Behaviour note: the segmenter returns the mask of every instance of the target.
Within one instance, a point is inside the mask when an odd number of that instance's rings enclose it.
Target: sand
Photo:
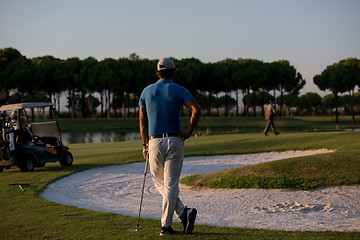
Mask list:
[[[290,230],[307,230],[324,231],[328,230],[341,231],[360,231],[360,185],[327,187],[314,191],[296,191],[265,189],[208,190],[194,190],[180,185],[180,197],[184,203],[190,207],[196,207],[198,212],[196,224],[205,224],[217,226],[246,227],[265,229]],[[125,165],[116,165],[88,170],[65,177],[49,184],[40,196],[53,202],[99,211],[110,212],[137,217],[139,212],[139,208],[145,162],[139,162]],[[185,158],[182,177],[197,173],[214,172],[230,168],[295,157],[332,152],[328,150],[274,152],[254,154],[197,157],[189,157]],[[159,219],[161,215],[161,196],[153,185],[150,172],[146,179],[144,198],[141,217]],[[173,221],[179,221],[175,215]]]

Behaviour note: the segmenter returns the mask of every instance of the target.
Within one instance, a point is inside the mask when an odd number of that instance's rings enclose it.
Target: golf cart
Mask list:
[[[73,156],[68,150],[69,148],[63,145],[61,132],[55,114],[54,103],[32,102],[30,103],[23,103],[4,105],[0,107],[1,116],[0,123],[0,153],[0,172],[12,166],[18,166],[22,172],[33,171],[35,167],[42,167],[48,162],[54,162],[59,161],[62,166],[70,166],[73,162]],[[45,116],[49,118],[46,120]]]

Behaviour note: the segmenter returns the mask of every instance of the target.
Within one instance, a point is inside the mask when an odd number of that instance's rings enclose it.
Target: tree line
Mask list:
[[[99,116],[108,118],[136,116],[138,99],[144,87],[157,81],[156,70],[157,60],[142,59],[134,53],[127,58],[113,59],[109,58],[99,61],[92,57],[81,60],[75,57],[64,60],[49,56],[27,58],[14,48],[0,49],[0,85],[1,91],[0,104],[16,102],[33,101],[50,101],[56,103],[60,110],[60,96],[64,94],[67,98],[66,108],[68,117],[90,117]],[[273,62],[265,62],[254,59],[227,59],[212,63],[204,63],[195,58],[173,59],[178,70],[175,81],[184,86],[195,96],[207,116],[218,115],[257,116],[259,107],[264,115],[264,106],[270,99],[275,97],[282,116],[288,112],[296,114],[308,114],[309,109],[314,115],[320,98],[320,104],[323,99],[315,93],[308,93],[299,97],[300,91],[306,83],[299,71],[286,60],[281,60]],[[331,90],[338,105],[341,103],[338,94],[352,89],[351,98],[355,104],[355,86],[359,86],[359,80],[342,80],[346,90],[338,89],[336,84],[327,84],[327,80],[331,74],[326,70],[314,78],[314,82],[318,85],[321,90]],[[359,75],[359,64],[357,59],[346,59],[346,65],[357,63],[357,67],[341,69],[342,73],[356,70],[356,73],[347,75],[346,79]],[[240,100],[243,104],[242,111],[239,107]],[[331,67],[331,73],[341,70],[335,70]],[[98,114],[95,109],[101,109]],[[290,109],[296,108],[295,112]]]
[[[360,87],[360,60],[356,58],[347,58],[349,59],[342,60],[329,66],[319,74],[314,77],[314,83],[322,90],[329,90],[332,92],[334,99],[334,103],[336,110],[336,122],[338,122],[338,108],[342,99],[340,99],[339,94],[347,92],[349,93],[347,100],[349,104],[352,117],[352,121],[355,122],[355,104],[359,104],[358,99],[360,93],[355,93],[356,87]]]

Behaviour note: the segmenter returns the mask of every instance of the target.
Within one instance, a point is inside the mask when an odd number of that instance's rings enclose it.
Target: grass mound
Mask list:
[[[360,184],[360,150],[359,134],[334,133],[326,136],[325,141],[320,141],[303,136],[298,135],[293,140],[291,135],[285,137],[286,141],[298,144],[298,148],[303,148],[308,145],[318,146],[321,148],[333,148],[334,144],[340,146],[340,149],[336,152],[276,161],[264,163],[237,168],[229,169],[215,173],[189,176],[181,180],[182,184],[199,187],[220,188],[272,188],[276,189],[283,188],[293,189],[312,190],[322,186]],[[284,139],[278,139],[276,141],[280,146]],[[264,148],[267,148],[266,142],[260,141]]]

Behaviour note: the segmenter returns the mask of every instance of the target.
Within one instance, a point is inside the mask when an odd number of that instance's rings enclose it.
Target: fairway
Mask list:
[[[96,167],[102,167],[108,165],[136,162],[143,165],[142,155],[139,150],[141,145],[140,141],[124,142],[89,144],[76,144],[70,145],[70,149],[74,155],[74,165],[66,168],[61,167],[57,164],[49,164],[42,168],[37,168],[34,172],[20,173],[18,169],[6,169],[0,175],[0,202],[3,207],[3,213],[0,217],[1,230],[0,239],[97,239],[100,235],[105,239],[155,239],[159,236],[157,231],[159,224],[158,220],[141,219],[141,231],[129,234],[128,229],[135,227],[136,218],[61,205],[40,198],[39,194],[50,183],[64,176]],[[326,179],[330,178],[331,183],[320,181],[320,184],[359,184],[359,145],[360,133],[356,132],[312,132],[308,133],[283,133],[276,137],[272,136],[264,137],[260,134],[233,134],[204,136],[187,140],[185,152],[187,156],[237,154],[278,151],[319,149],[323,148],[337,150],[336,152],[315,157],[305,157],[309,164],[316,164],[322,161],[337,163],[329,169],[324,168],[315,179],[306,179],[313,183],[327,175]],[[250,228],[223,228],[204,225],[196,225],[193,237],[202,237],[208,239],[262,239],[266,238],[289,239],[314,239],[319,238],[342,239],[360,238],[359,232],[321,232],[306,231],[302,232],[294,231],[257,230]],[[288,168],[284,171],[280,170],[289,164],[273,166],[280,172],[284,172],[290,177],[295,173]],[[176,239],[184,239],[189,237],[179,234]],[[175,223],[173,228],[180,228],[179,224]],[[17,185],[22,184],[23,192]],[[20,225],[22,231],[18,231]],[[134,200],[138,203],[138,199]]]

